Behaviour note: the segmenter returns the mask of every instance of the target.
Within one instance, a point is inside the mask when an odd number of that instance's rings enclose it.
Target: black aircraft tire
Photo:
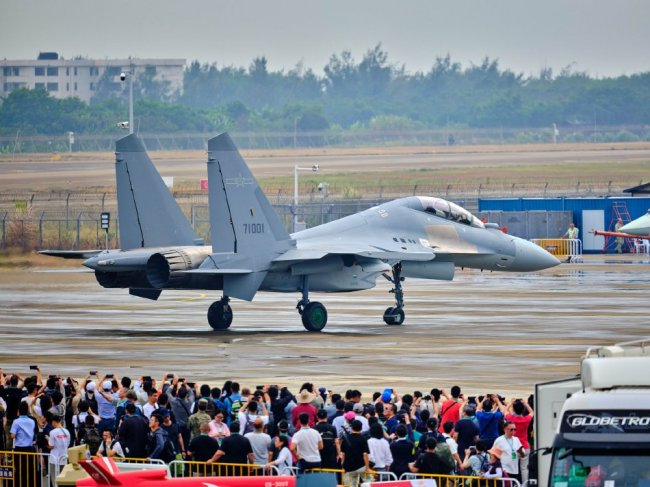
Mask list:
[[[306,330],[312,332],[320,332],[326,326],[328,316],[326,308],[319,302],[309,302],[304,308],[302,314],[302,323]]]
[[[390,307],[385,310],[383,317],[384,322],[388,325],[392,325],[394,320],[393,321],[393,316],[394,308]]]
[[[210,307],[207,314],[209,325],[215,330],[224,330],[229,328],[233,319],[233,313],[230,305],[224,303],[221,301],[215,301]]]
[[[405,314],[402,308],[396,307],[390,307],[386,309],[383,317],[384,321],[387,325],[402,325],[405,319]]]

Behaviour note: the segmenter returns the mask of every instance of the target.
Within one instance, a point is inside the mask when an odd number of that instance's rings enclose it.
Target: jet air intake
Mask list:
[[[153,254],[148,260],[146,266],[146,273],[147,279],[151,287],[158,289],[169,288],[181,288],[187,286],[192,276],[182,273],[182,271],[197,269],[201,264],[210,254],[210,247],[199,247],[197,248],[183,248],[165,251]]]

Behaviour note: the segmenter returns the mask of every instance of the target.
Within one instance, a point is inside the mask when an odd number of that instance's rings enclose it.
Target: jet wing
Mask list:
[[[55,250],[44,250],[37,252],[40,254],[68,259],[88,259],[104,251],[102,250],[83,250],[77,251]]]
[[[406,261],[417,261],[424,262],[434,260],[435,254],[433,251],[423,248],[417,251],[412,251],[384,249],[376,246],[348,246],[344,244],[335,244],[333,245],[327,245],[327,248],[319,248],[291,249],[273,260],[273,262],[282,262],[318,260],[328,255],[353,255],[372,259]]]

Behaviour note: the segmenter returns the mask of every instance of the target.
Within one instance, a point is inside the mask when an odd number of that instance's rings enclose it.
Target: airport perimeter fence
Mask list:
[[[24,209],[0,210],[0,249],[27,251],[51,249],[68,250],[101,249],[106,248],[106,232],[101,229],[100,220],[101,208],[93,211],[71,208],[34,211],[28,207]],[[540,238],[556,238],[562,235],[572,220],[571,211],[525,211],[515,212],[488,211],[475,213],[477,217],[497,224],[508,233],[525,239]],[[354,200],[343,202],[320,202],[297,205],[274,205],[277,214],[290,233],[330,222],[362,211],[381,203],[383,201]],[[198,237],[203,239],[205,244],[211,243],[210,231],[209,206],[202,204],[192,204],[186,214]],[[105,205],[103,211],[111,212],[111,220],[108,232],[108,249],[119,248],[119,217],[114,206]]]
[[[432,145],[437,146],[456,145],[531,144],[554,143],[553,127],[513,128],[446,128],[411,130],[375,130],[369,129],[349,130],[247,132],[238,132],[231,134],[239,149],[263,149],[329,147],[353,147],[368,146],[372,147]],[[601,126],[584,125],[561,128],[556,142],[579,143],[624,142],[650,140],[650,133],[647,126],[641,125]],[[57,135],[25,135],[18,132],[14,135],[0,137],[0,153],[69,152],[69,141],[67,132]],[[217,133],[139,133],[149,150],[206,150],[208,140]],[[75,134],[73,151],[114,151],[115,139],[127,134],[117,131],[107,134]]]

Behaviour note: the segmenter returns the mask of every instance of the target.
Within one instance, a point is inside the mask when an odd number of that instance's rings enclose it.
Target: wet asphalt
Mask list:
[[[323,333],[306,333],[295,308],[299,294],[259,293],[252,303],[233,301],[234,319],[230,330],[215,333],[207,325],[206,313],[211,302],[221,297],[217,292],[165,291],[157,303],[130,296],[126,290],[100,288],[92,275],[77,268],[0,269],[0,365],[6,372],[28,373],[29,364],[39,364],[44,372],[81,377],[90,369],[134,377],[149,375],[159,377],[168,372],[217,385],[230,378],[250,386],[263,383],[284,384],[296,387],[306,380],[339,391],[356,387],[366,393],[392,386],[402,393],[460,384],[467,393],[501,392],[507,395],[531,394],[535,383],[576,375],[580,357],[589,346],[615,343],[650,336],[649,302],[650,260],[634,256],[588,256],[582,264],[565,264],[539,273],[517,274],[458,271],[453,282],[405,280],[406,322],[401,326],[386,326],[381,315],[392,302],[388,283],[382,279],[374,290],[341,294],[312,294],[310,299],[321,301],[329,311],[329,322]]]

